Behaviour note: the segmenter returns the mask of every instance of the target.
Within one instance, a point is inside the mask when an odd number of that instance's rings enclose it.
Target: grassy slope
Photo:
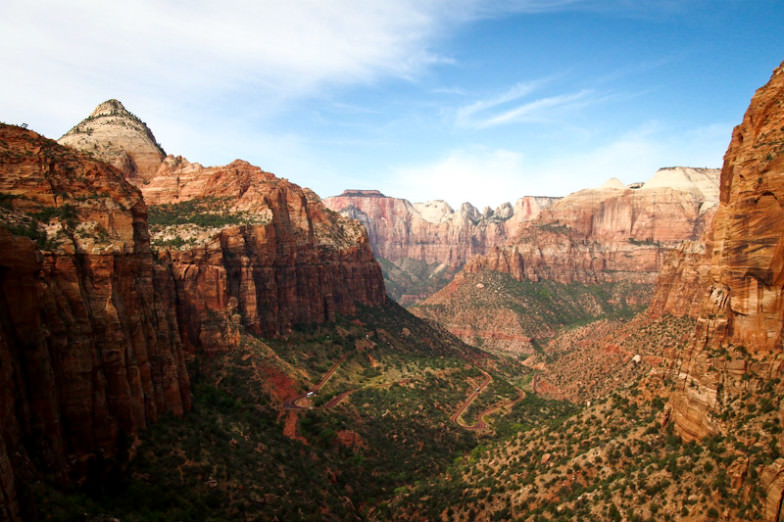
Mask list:
[[[671,422],[667,422],[667,396],[678,384],[667,370],[652,373],[642,372],[587,406],[569,408],[556,401],[549,411],[546,399],[529,397],[498,425],[499,436],[474,450],[470,458],[455,460],[445,472],[400,493],[383,507],[386,513],[395,513],[400,520],[494,521],[595,520],[599,521],[712,520],[726,516],[733,520],[760,520],[765,496],[760,477],[782,455],[779,440],[782,429],[778,411],[782,389],[779,379],[766,377],[765,372],[749,372],[721,391],[721,400],[714,414],[722,428],[720,434],[686,444],[676,435]],[[667,317],[648,325],[647,331],[658,335],[628,342],[680,344],[682,340],[669,335],[682,327],[681,320]],[[744,354],[742,348],[712,353],[715,368]],[[550,413],[538,427],[529,421],[536,407]],[[722,380],[735,379],[730,375],[723,375]]]
[[[339,325],[301,328],[286,339],[269,340],[245,336],[240,350],[211,359],[196,358],[191,367],[194,406],[184,419],[166,418],[143,434],[141,444],[128,449],[136,456],[127,463],[115,461],[97,462],[91,479],[75,490],[63,492],[42,482],[36,488],[43,520],[79,520],[113,516],[125,522],[148,520],[359,520],[395,491],[440,472],[457,457],[473,450],[478,436],[454,424],[448,419],[481,375],[476,365],[487,367],[502,389],[508,376],[527,372],[518,366],[505,365],[417,319],[392,302],[384,308],[362,310],[358,318],[341,320]],[[329,382],[311,399],[314,409],[289,410],[283,406],[286,397],[301,395],[318,383],[336,361],[342,361]],[[282,434],[289,415],[297,416],[297,440]],[[350,392],[340,404],[326,409],[325,403],[342,392]]]

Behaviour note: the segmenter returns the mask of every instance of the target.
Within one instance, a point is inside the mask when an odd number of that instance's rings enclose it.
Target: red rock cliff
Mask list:
[[[509,273],[519,280],[552,280],[564,283],[579,282],[584,283],[630,281],[653,284],[663,263],[666,252],[676,247],[681,241],[698,239],[711,219],[717,198],[718,169],[669,168],[660,170],[640,188],[632,189],[614,179],[598,189],[581,190],[564,198],[545,210],[503,246],[492,249],[485,255],[473,258],[466,264],[465,271],[471,273],[487,270]]]
[[[85,477],[90,459],[110,459],[116,452],[119,438],[142,429],[164,412],[182,413],[190,407],[189,385],[175,316],[166,299],[155,293],[155,280],[162,275],[154,266],[146,224],[146,208],[139,191],[126,182],[119,171],[17,126],[0,125],[0,363],[0,519],[20,520],[30,517],[22,501],[29,469],[39,468],[62,479]]]
[[[359,224],[327,210],[314,193],[240,160],[223,167],[206,167],[175,156],[164,157],[149,128],[114,99],[99,105],[90,116],[61,138],[60,142],[121,166],[127,179],[139,187],[151,212],[152,243],[165,280],[170,277],[183,343],[190,350],[223,351],[238,342],[240,326],[262,335],[286,334],[296,323],[316,323],[335,319],[336,314],[353,314],[356,304],[375,305],[383,302],[386,295],[381,271],[372,254],[366,234]]]
[[[494,210],[487,208],[482,212],[466,202],[456,212],[444,201],[413,203],[403,199],[387,197],[377,191],[346,190],[342,195],[324,199],[325,205],[347,217],[359,220],[366,227],[374,253],[386,264],[386,275],[389,293],[403,304],[409,304],[426,297],[450,280],[453,273],[462,267],[468,259],[503,244],[529,221],[533,219],[545,208],[549,207],[557,198],[525,197],[518,200],[514,206],[506,203]]]
[[[770,376],[782,374],[778,363],[761,363],[756,361],[778,357],[782,348],[784,267],[784,167],[784,111],[780,108],[784,97],[784,69],[780,66],[774,72],[769,82],[755,93],[741,124],[734,129],[731,142],[725,155],[720,184],[720,204],[711,230],[705,237],[706,251],[692,262],[679,261],[689,274],[699,270],[702,289],[695,342],[686,350],[677,370],[678,388],[672,398],[672,415],[680,433],[687,438],[698,438],[721,428],[711,413],[719,405],[720,391],[748,385],[750,374]],[[717,349],[729,349],[729,361],[717,368],[713,356]]]
[[[224,167],[205,168],[171,156],[142,190],[153,214],[157,209],[180,212],[183,223],[179,225],[153,225],[154,244],[160,238],[163,245],[174,237],[188,241],[178,248],[161,248],[159,258],[168,265],[175,281],[180,304],[179,315],[184,340],[188,346],[209,351],[224,350],[237,341],[236,328],[240,325],[259,335],[285,335],[295,324],[333,321],[337,314],[353,314],[357,304],[374,305],[383,303],[386,295],[380,268],[373,257],[365,230],[359,224],[326,209],[314,193],[242,161],[236,161]],[[222,226],[197,225],[204,220],[205,212],[222,220]],[[200,207],[198,212],[187,214],[194,204]]]
[[[328,208],[359,220],[366,226],[374,252],[385,259],[396,262],[406,258],[421,260],[427,263],[439,263],[454,267],[462,266],[473,255],[484,253],[488,248],[502,244],[515,232],[522,222],[535,218],[542,209],[552,204],[555,198],[521,198],[514,208],[507,203],[494,211],[488,208],[483,213],[466,202],[455,212],[444,200],[413,204],[405,199],[387,197],[377,191],[347,191],[339,196],[325,198],[324,203]]]

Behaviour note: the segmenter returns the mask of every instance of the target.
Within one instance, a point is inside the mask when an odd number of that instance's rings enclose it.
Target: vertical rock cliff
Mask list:
[[[661,169],[642,186],[628,187],[613,179],[598,188],[583,190],[569,195],[545,210],[505,244],[471,260],[464,269],[471,274],[484,269],[509,273],[519,280],[552,280],[564,283],[579,282],[584,283],[630,281],[650,284],[654,283],[667,251],[677,246],[681,241],[698,239],[712,219],[718,199],[718,169],[675,168]]]
[[[720,184],[720,203],[712,228],[704,238],[705,252],[675,256],[671,262],[674,269],[659,290],[665,311],[677,310],[678,286],[688,295],[693,294],[694,280],[701,287],[699,308],[690,310],[697,318],[695,340],[685,349],[674,370],[676,385],[670,400],[671,416],[679,433],[689,440],[712,434],[729,435],[728,430],[739,429],[732,422],[738,404],[753,402],[756,395],[764,393],[782,394],[782,330],[784,326],[784,110],[784,68],[784,63],[774,71],[770,81],[755,93],[741,123],[734,129],[731,142],[725,155]],[[784,483],[781,458],[769,464],[755,458],[751,472],[760,477],[759,484],[766,494],[764,509],[765,520],[777,521],[783,518]],[[782,449],[781,437],[773,448],[779,455]],[[731,433],[743,441],[742,433]]]
[[[86,155],[18,127],[0,126],[0,469],[0,519],[16,521],[37,518],[27,486],[45,471],[61,483],[101,480],[107,469],[120,461],[128,439],[167,412],[180,415],[191,407],[185,356],[226,351],[237,345],[242,331],[268,336],[285,335],[297,324],[326,322],[355,312],[357,306],[382,304],[386,297],[380,268],[374,259],[364,227],[327,209],[314,193],[242,161],[211,168],[163,154],[146,125],[110,99],[60,141],[85,150]],[[119,169],[94,158],[117,164]]]
[[[519,199],[514,206],[506,203],[493,210],[489,208],[482,211],[465,202],[456,212],[445,201],[432,201],[424,203],[412,203],[404,199],[388,197],[376,190],[346,190],[343,194],[325,199],[323,204],[347,217],[359,220],[367,228],[373,252],[385,264],[385,276],[390,295],[403,304],[410,304],[426,297],[448,282],[456,271],[475,255],[483,254],[504,243],[544,209],[552,205],[559,198],[527,197]]]
[[[150,225],[160,262],[168,267],[175,281],[183,339],[188,346],[209,351],[225,350],[239,338],[233,333],[239,325],[256,334],[274,336],[288,333],[295,324],[332,322],[338,314],[349,315],[355,312],[357,303],[371,306],[383,303],[386,296],[380,267],[373,257],[366,232],[360,224],[326,209],[314,193],[242,161],[236,161],[224,167],[204,167],[171,156],[142,190],[150,206]]]
[[[679,374],[682,384],[673,398],[673,417],[681,432],[689,437],[700,437],[718,428],[710,413],[720,400],[719,389],[736,384],[735,380],[745,374],[750,363],[746,353],[753,359],[779,355],[782,348],[782,328],[784,324],[784,301],[781,296],[784,282],[784,149],[784,69],[778,67],[769,82],[755,93],[741,124],[734,129],[731,142],[725,156],[720,185],[720,204],[711,230],[705,237],[706,251],[691,262],[675,259],[690,273],[701,271],[702,295],[698,315],[697,340],[684,355]],[[728,373],[711,367],[712,352],[723,348],[733,350],[736,371]],[[767,371],[778,373],[780,369],[771,367]]]
[[[472,257],[449,284],[412,309],[415,314],[436,321],[467,342],[481,342],[484,348],[519,354],[534,352],[531,340],[552,335],[554,328],[608,314],[629,313],[648,305],[659,269],[677,270],[664,263],[667,253],[685,240],[697,240],[713,217],[718,200],[718,169],[674,168],[661,169],[645,183],[627,186],[614,179],[597,188],[578,191],[556,202],[518,230],[504,245],[491,248],[484,254]]]
[[[99,470],[92,462],[105,462],[118,452],[118,440],[147,426],[165,412],[181,414],[190,407],[189,384],[175,315],[155,290],[155,280],[160,276],[153,263],[146,223],[146,207],[139,191],[125,181],[119,171],[24,129],[3,125],[0,129],[0,356],[0,454],[0,482],[5,520],[26,519],[24,484],[31,469],[45,470],[64,481],[70,476],[79,479]]]
[[[339,314],[354,314],[356,304],[373,305],[383,303],[386,295],[379,265],[373,257],[365,230],[357,223],[328,210],[314,193],[240,160],[222,167],[206,167],[176,156],[165,156],[147,126],[114,99],[100,104],[92,114],[58,141],[118,165],[129,181],[139,187],[150,210],[150,231],[159,269],[170,278],[183,342],[188,350],[225,351],[238,342],[240,326],[258,335],[285,335],[295,324],[331,321]]]

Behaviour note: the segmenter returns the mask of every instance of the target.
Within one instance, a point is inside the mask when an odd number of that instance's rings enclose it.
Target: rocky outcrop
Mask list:
[[[412,203],[403,199],[387,197],[377,191],[346,190],[342,195],[324,199],[325,206],[347,217],[359,220],[367,229],[373,251],[383,262],[389,264],[385,271],[391,295],[403,303],[410,303],[427,296],[438,288],[426,284],[434,279],[444,283],[449,281],[453,273],[474,255],[483,254],[492,248],[503,244],[527,222],[535,218],[544,208],[548,208],[557,198],[523,197],[513,205],[506,203],[493,210],[488,207],[483,212],[465,202],[456,212],[445,201],[432,201],[424,203]]]
[[[325,322],[355,312],[357,306],[385,303],[381,269],[374,259],[363,226],[326,209],[314,193],[239,160],[224,167],[206,168],[171,156],[159,162],[151,176],[131,139],[123,144],[135,167],[122,171],[26,130],[3,125],[0,129],[0,423],[0,520],[36,519],[26,486],[44,471],[61,482],[102,481],[102,473],[122,461],[128,438],[169,412],[179,415],[190,408],[189,382],[184,357],[227,351],[238,344],[243,329],[258,335],[286,335],[296,324]],[[117,101],[101,105],[87,122],[114,118],[127,119]],[[86,135],[98,139],[96,151],[112,151],[105,125]],[[146,206],[143,194],[123,177],[139,182],[151,204]]]
[[[676,247],[682,240],[698,240],[712,218],[717,202],[716,191],[710,187],[718,187],[718,169],[677,168],[660,169],[650,180],[637,189],[610,182],[597,189],[588,189],[571,194],[545,210],[502,247],[492,249],[487,255],[472,259],[465,269],[474,273],[485,269],[509,273],[519,280],[555,280],[563,283],[580,282],[584,283],[630,281],[653,284],[662,265],[666,252]]]
[[[84,120],[75,126],[59,139],[59,143],[88,153],[94,157],[119,169],[130,182],[138,186],[149,180],[154,175],[165,156],[165,152],[157,142],[151,131],[144,122],[130,112],[117,100],[112,99],[102,103]]]
[[[534,348],[531,340],[552,336],[556,328],[608,314],[627,314],[648,305],[659,269],[678,270],[664,263],[669,251],[679,246],[684,253],[689,249],[679,245],[683,240],[697,240],[714,214],[717,203],[718,169],[677,168],[660,169],[647,183],[627,186],[614,178],[598,188],[579,191],[556,202],[522,227],[505,245],[491,248],[486,254],[471,258],[449,284],[411,309],[413,313],[436,321],[469,343],[479,343],[493,351],[531,354]],[[483,304],[496,277],[492,274],[508,275],[520,285],[508,280],[491,304]],[[563,306],[550,300],[557,293],[573,304],[579,303],[580,311],[565,308],[554,315],[550,311]],[[670,306],[675,306],[683,300],[662,298]]]
[[[120,451],[123,439],[155,421],[164,412],[181,414],[190,407],[189,383],[171,301],[156,292],[156,281],[161,275],[154,265],[146,223],[146,207],[139,191],[125,181],[119,171],[24,129],[4,125],[0,127],[0,400],[0,476],[3,519],[16,520],[32,518],[25,502],[20,503],[31,468],[45,470],[63,482],[69,478],[99,480],[102,466]]]
[[[236,161],[224,167],[203,167],[180,158],[169,157],[142,190],[150,209],[153,243],[159,251],[159,261],[167,267],[175,281],[183,339],[189,348],[210,351],[225,351],[239,340],[237,328],[241,326],[258,335],[274,336],[288,333],[295,324],[333,322],[338,314],[355,314],[356,304],[377,305],[384,303],[385,293],[380,267],[373,257],[365,230],[361,225],[326,209],[314,193],[242,161]]]
[[[688,439],[699,438],[721,428],[712,413],[721,406],[722,394],[730,393],[750,379],[781,377],[781,368],[776,359],[781,355],[784,309],[784,210],[781,203],[784,199],[784,113],[780,106],[784,93],[784,69],[781,65],[774,72],[769,82],[755,93],[741,124],[734,129],[732,139],[724,159],[720,185],[720,204],[711,230],[705,237],[705,254],[696,258],[693,263],[682,262],[687,280],[699,271],[702,289],[695,341],[684,352],[675,374],[679,384],[671,399],[672,417],[680,433]],[[716,353],[727,353],[728,363],[716,366]]]

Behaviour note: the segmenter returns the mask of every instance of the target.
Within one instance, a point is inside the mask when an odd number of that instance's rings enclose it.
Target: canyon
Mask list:
[[[626,186],[615,178],[597,189],[584,189],[557,201],[523,226],[506,242],[468,260],[462,270],[445,287],[410,309],[417,315],[439,323],[467,342],[481,342],[484,348],[524,356],[533,354],[535,339],[552,337],[559,327],[609,314],[639,312],[649,304],[659,272],[664,267],[668,252],[682,247],[684,240],[700,245],[702,234],[710,225],[718,204],[719,170],[676,167],[660,169],[645,183]],[[589,314],[566,310],[562,303],[577,302],[576,308]],[[562,309],[557,318],[549,312]]]
[[[661,168],[647,182],[625,185],[617,180],[561,198],[526,198],[481,212],[466,203],[456,212],[443,202],[415,204],[374,191],[348,191],[323,203],[315,193],[243,161],[210,168],[164,152],[149,129],[115,100],[105,102],[57,143],[18,126],[0,127],[0,520],[202,519],[447,520],[677,519],[782,520],[784,473],[781,429],[784,225],[780,202],[784,196],[784,63],[754,96],[741,124],[735,129],[721,169]],[[395,298],[412,305],[411,314],[385,295],[384,277],[397,287]]]
[[[0,127],[0,191],[3,195],[0,233],[3,298],[0,345],[3,373],[0,463],[4,520],[35,519],[25,484],[40,469],[55,475],[60,484],[102,480],[131,439],[166,412],[182,416],[191,406],[187,360],[238,347],[241,329],[255,335],[284,335],[298,324],[332,322],[338,314],[354,314],[357,305],[380,306],[386,299],[380,270],[369,247],[363,227],[327,210],[313,193],[243,162],[206,169],[180,158],[160,157],[151,132],[114,100],[101,104],[77,129],[81,139],[71,142],[74,131],[61,140],[84,150],[85,154],[23,129],[6,125]],[[200,205],[211,207],[206,222],[192,211]],[[148,214],[160,217],[161,226],[148,227]]]
[[[481,211],[466,201],[456,212],[445,201],[431,201],[423,203],[412,203],[404,199],[388,197],[376,190],[346,190],[342,195],[325,198],[324,203],[327,207],[349,218],[356,219],[366,227],[373,252],[383,265],[388,294],[402,304],[408,305],[423,299],[450,281],[453,276],[474,255],[483,254],[492,248],[503,244],[527,222],[535,218],[542,210],[551,206],[559,198],[526,196],[517,200],[514,205],[507,202],[493,210],[488,207]]]

